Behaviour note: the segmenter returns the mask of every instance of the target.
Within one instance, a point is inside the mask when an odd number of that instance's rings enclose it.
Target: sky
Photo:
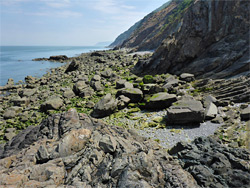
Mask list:
[[[79,46],[94,45],[100,42],[114,41],[117,36],[128,29],[135,23],[154,10],[164,4],[168,0],[0,0],[0,34],[1,38],[0,43],[1,46],[8,45],[16,45],[31,46],[35,45],[64,46]]]

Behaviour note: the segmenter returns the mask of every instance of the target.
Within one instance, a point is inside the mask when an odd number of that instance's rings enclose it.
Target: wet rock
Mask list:
[[[143,94],[141,90],[137,88],[124,88],[126,89],[122,89],[117,92],[116,96],[119,97],[121,95],[123,95],[129,98],[131,100],[129,101],[133,103],[137,102],[140,102],[143,96]]]
[[[94,107],[93,111],[91,115],[93,117],[100,118],[105,117],[113,113],[115,110],[117,106],[117,103],[110,93],[108,94],[101,99]]]
[[[190,82],[195,80],[194,75],[195,74],[183,73],[180,75],[180,80],[188,82]]]
[[[71,72],[77,70],[79,68],[80,64],[81,63],[75,60],[73,60],[69,65],[65,71],[65,73]]]
[[[157,93],[153,95],[148,98],[146,98],[146,103],[145,108],[152,109],[164,109],[170,107],[172,104],[173,103],[177,101],[177,99],[176,95],[167,93],[165,92],[160,92],[162,93]]]
[[[172,106],[168,109],[167,110],[167,115],[169,123],[174,124],[183,124],[187,125],[192,124],[198,124],[204,121],[205,117],[204,110],[202,105],[200,101],[197,101],[191,98],[183,98],[182,100],[178,101]]]
[[[60,97],[56,96],[52,96],[43,103],[40,108],[41,108],[41,110],[45,112],[49,110],[57,110],[61,108],[59,107],[62,107],[64,103],[63,104],[63,100]]]
[[[246,121],[250,119],[250,106],[248,106],[248,107],[242,110],[240,115],[241,119],[242,120]]]

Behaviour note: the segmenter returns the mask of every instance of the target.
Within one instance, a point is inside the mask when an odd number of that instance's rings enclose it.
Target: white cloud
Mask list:
[[[92,8],[96,10],[100,11],[104,13],[112,14],[116,14],[126,11],[131,10],[136,8],[133,6],[129,6],[124,4],[120,1],[110,0],[98,0],[93,2],[95,3],[91,5],[93,6]]]
[[[78,12],[71,11],[65,10],[66,11],[62,11],[46,12],[41,12],[27,13],[28,15],[39,16],[57,17],[62,18],[67,18],[78,17],[82,17],[82,14]]]
[[[69,7],[71,2],[70,0],[41,0],[39,1],[43,2],[48,6],[54,8],[62,8]]]

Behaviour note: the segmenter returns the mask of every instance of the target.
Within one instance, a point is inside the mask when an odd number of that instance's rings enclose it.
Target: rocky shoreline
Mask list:
[[[138,76],[134,74],[134,65],[151,57],[152,53],[130,54],[124,51],[108,50],[82,54],[78,57],[64,59],[70,63],[54,69],[39,79],[28,75],[25,79],[25,84],[15,85],[13,79],[9,79],[5,87],[0,87],[2,94],[0,98],[0,161],[1,165],[0,184],[7,187],[13,185],[20,187],[43,187],[51,185],[65,187],[238,187],[250,187],[250,130],[249,75],[227,80],[195,79],[194,75],[186,73],[177,76],[168,74]],[[60,58],[54,58],[53,61],[65,61]],[[178,141],[188,141],[184,143]]]

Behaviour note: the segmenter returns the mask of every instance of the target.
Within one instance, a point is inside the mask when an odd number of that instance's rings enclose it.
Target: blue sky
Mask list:
[[[0,0],[1,22],[0,34],[1,38],[0,45],[69,45],[73,46],[94,45],[99,42],[112,41],[120,34],[149,13],[164,4],[168,0]]]

